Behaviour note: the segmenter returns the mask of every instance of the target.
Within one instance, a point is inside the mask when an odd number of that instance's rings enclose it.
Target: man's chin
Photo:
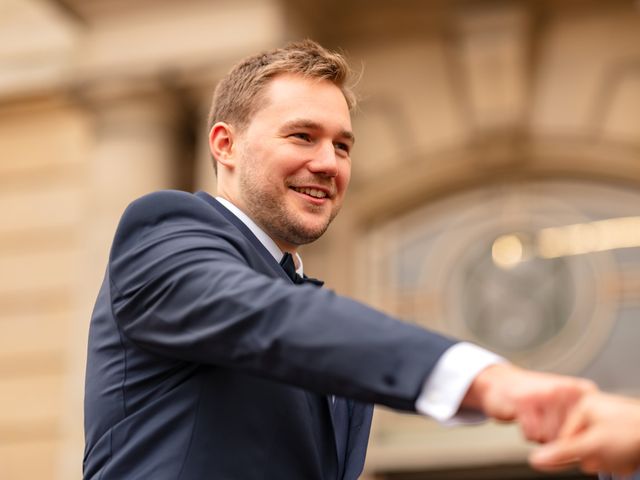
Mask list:
[[[303,224],[299,223],[290,230],[290,237],[295,238],[295,243],[299,245],[307,244],[313,242],[318,239],[324,234],[328,227],[329,222],[323,222],[323,223],[311,225],[309,223]]]
[[[302,232],[296,232],[297,245],[303,245],[311,243],[319,239],[326,231],[326,227],[322,229],[307,230]]]

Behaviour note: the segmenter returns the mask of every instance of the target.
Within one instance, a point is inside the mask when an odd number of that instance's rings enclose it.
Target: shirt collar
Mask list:
[[[220,203],[238,218],[251,231],[278,263],[280,262],[284,254],[270,236],[266,233],[248,216],[241,210],[228,200],[219,196],[215,199]],[[303,277],[303,264],[300,256],[296,251],[295,256],[297,259],[297,266],[296,273]]]

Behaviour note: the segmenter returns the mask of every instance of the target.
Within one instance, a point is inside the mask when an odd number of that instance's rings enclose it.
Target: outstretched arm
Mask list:
[[[560,432],[558,440],[540,448],[532,453],[529,460],[533,467],[542,470],[552,471],[579,465],[582,470],[588,473],[594,473],[600,471],[623,475],[627,475],[640,468],[640,400],[615,395],[600,393],[593,393],[582,399],[568,417]]]

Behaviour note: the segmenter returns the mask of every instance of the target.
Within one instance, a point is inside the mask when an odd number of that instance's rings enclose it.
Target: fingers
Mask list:
[[[634,404],[629,412],[623,408],[619,398],[609,395],[596,394],[587,396],[572,409],[560,431],[558,440],[534,451],[529,457],[529,461],[533,468],[545,471],[555,471],[577,466],[586,473],[594,473],[598,471],[605,471],[620,475],[626,475],[636,470],[640,465],[640,424],[634,429],[633,419],[638,407]]]
[[[547,437],[545,422],[546,418],[541,409],[536,406],[534,406],[522,410],[518,415],[517,421],[524,437],[528,440],[532,442],[544,443]]]
[[[519,415],[517,420],[520,425],[524,437],[528,440],[540,443],[544,443],[557,439],[565,414],[565,409],[559,407],[552,409],[547,409],[540,406],[534,409],[529,409]]]
[[[588,413],[584,407],[585,395],[592,390],[586,389],[579,392],[569,392],[565,394],[560,394],[557,398],[552,400],[552,405],[547,405],[541,421],[544,434],[540,441],[547,442],[560,438],[571,436],[583,430],[588,422]]]
[[[528,382],[529,389],[520,393],[516,402],[517,406],[517,420],[521,427],[524,436],[529,440],[541,443],[549,442],[558,438],[566,424],[567,416],[574,411],[576,405],[591,388],[591,382],[582,382],[576,379],[565,377],[549,375],[539,375],[535,378],[536,382]],[[579,424],[578,419],[573,419],[570,424],[577,428]]]
[[[520,427],[522,433],[525,438],[530,441],[540,442],[537,426],[538,426],[538,417],[532,412],[528,411],[519,415],[517,420]]]
[[[601,471],[605,471],[620,475],[629,475],[637,469],[639,463],[631,461],[628,456],[616,451],[603,442],[602,436],[597,432],[587,431],[572,437],[560,439],[539,448],[531,453],[529,457],[529,462],[533,468],[543,471],[551,472],[578,467],[585,473],[594,474]]]
[[[533,468],[544,471],[556,471],[571,468],[580,465],[584,459],[588,459],[588,453],[590,450],[588,437],[574,437],[570,439],[561,439],[541,447],[533,451],[529,457],[529,462]]]
[[[540,426],[541,431],[538,440],[539,442],[544,443],[548,442],[557,438],[558,432],[565,415],[565,410],[561,404],[557,408],[550,412],[545,413],[541,413]]]
[[[573,436],[582,431],[586,428],[589,422],[589,414],[584,401],[579,403],[570,411],[560,429],[558,435],[559,438],[567,438]]]

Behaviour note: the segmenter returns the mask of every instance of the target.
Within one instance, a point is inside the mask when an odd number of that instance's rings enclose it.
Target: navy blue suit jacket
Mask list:
[[[116,232],[105,278],[97,299],[90,327],[85,397],[85,426],[86,444],[83,468],[85,479],[188,479],[254,479],[355,480],[362,470],[371,420],[371,402],[412,412],[420,389],[440,355],[454,342],[449,339],[399,321],[362,304],[311,285],[295,285],[247,228],[211,196],[166,190],[142,197],[127,207]],[[334,418],[328,393],[348,398],[348,415]]]

